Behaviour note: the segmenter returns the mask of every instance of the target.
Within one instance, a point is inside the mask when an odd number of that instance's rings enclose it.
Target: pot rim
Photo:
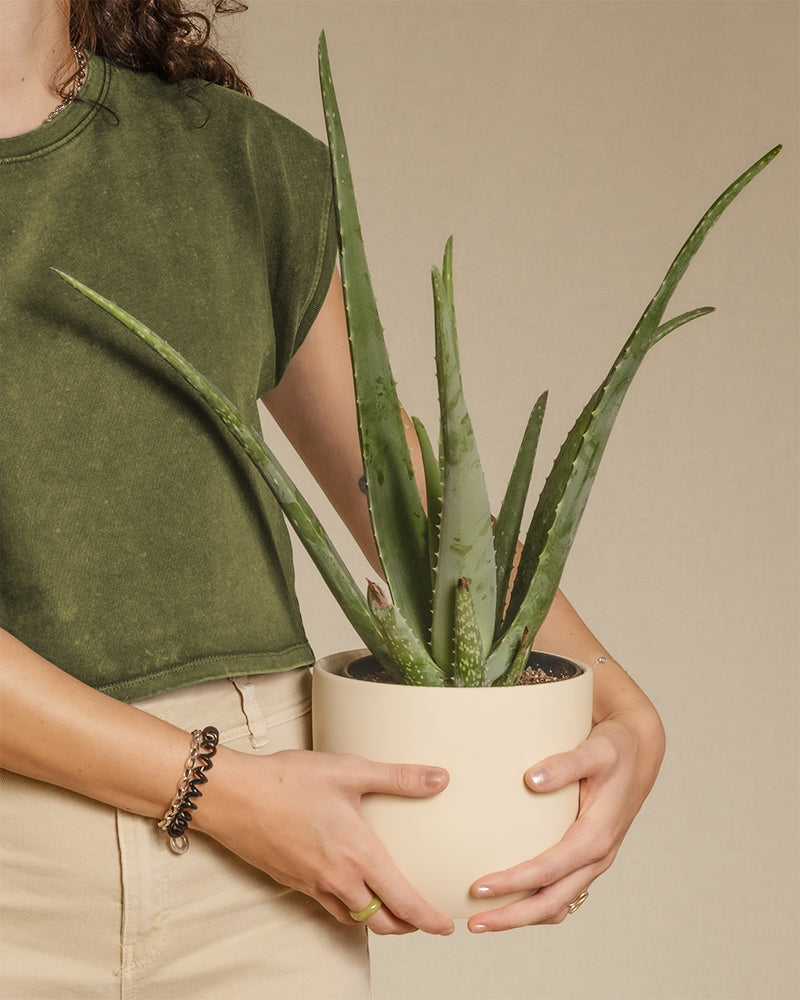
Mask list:
[[[344,671],[350,664],[362,659],[374,659],[373,655],[366,647],[330,654],[316,661],[313,666],[315,670],[318,668],[330,676],[340,678],[342,682],[353,683],[386,689],[394,689],[412,692],[431,692],[444,693],[446,697],[453,697],[457,692],[460,697],[468,696],[475,697],[475,692],[494,692],[494,696],[508,696],[509,692],[553,689],[553,685],[559,686],[570,681],[577,681],[591,673],[589,665],[573,658],[547,652],[535,651],[531,652],[531,658],[561,661],[577,669],[573,676],[558,678],[554,681],[540,684],[518,685],[507,687],[496,686],[474,687],[432,687],[403,684],[393,681],[370,680],[351,676]]]

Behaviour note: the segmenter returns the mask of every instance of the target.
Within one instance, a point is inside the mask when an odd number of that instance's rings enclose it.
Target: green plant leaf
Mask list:
[[[491,686],[512,687],[517,684],[527,664],[532,648],[532,638],[528,629],[524,627],[518,649],[508,668]]]
[[[440,461],[435,454],[428,434],[422,422],[416,417],[411,418],[419,441],[425,477],[429,547],[429,562],[431,569],[431,594],[433,589],[433,568],[435,564],[439,546],[439,531],[442,503],[442,477]]]
[[[693,310],[661,324],[664,311],[677,285],[711,228],[738,194],[781,151],[779,145],[763,156],[726,189],[709,208],[676,255],[659,288],[602,384],[592,397],[566,438],[540,496],[525,543],[507,616],[508,627],[503,638],[493,651],[488,676],[498,676],[509,664],[509,648],[516,648],[524,627],[529,627],[533,635],[540,627],[555,594],[609,436],[625,394],[649,349],[670,332],[711,311],[709,307]]]
[[[56,274],[127,328],[172,366],[200,395],[238,442],[273,493],[290,523],[351,624],[367,647],[385,667],[393,662],[383,638],[370,613],[366,601],[320,522],[300,492],[266,444],[262,436],[247,423],[236,406],[219,389],[161,337],[126,311],[65,272],[53,268]]]
[[[434,593],[431,647],[435,661],[450,674],[453,662],[455,589],[460,578],[469,579],[471,596],[485,655],[489,650],[494,628],[496,580],[490,504],[472,426],[465,401],[461,377],[452,286],[452,239],[447,245],[441,274],[435,267],[432,272],[436,327],[436,362],[440,412],[443,462],[443,497]]]
[[[370,514],[375,542],[393,601],[419,637],[427,637],[430,631],[431,589],[427,521],[416,484],[402,415],[367,264],[345,139],[331,72],[324,32],[319,40],[319,74],[332,166],[335,200],[339,229],[343,287],[356,394],[358,421]]]
[[[484,667],[486,659],[483,641],[481,636],[471,595],[469,581],[462,578],[457,583],[454,600],[454,659],[453,682],[456,687],[480,687],[485,685]]]
[[[424,644],[414,630],[410,628],[396,605],[387,600],[382,590],[375,583],[370,582],[368,588],[368,603],[369,609],[381,632],[394,661],[391,671],[395,676],[399,673],[407,685],[443,687],[447,679],[443,672],[433,660]]]
[[[535,403],[530,415],[494,528],[494,542],[497,584],[495,630],[495,638],[500,634],[505,610],[513,565],[519,539],[524,508],[528,493],[547,400],[545,391]]]

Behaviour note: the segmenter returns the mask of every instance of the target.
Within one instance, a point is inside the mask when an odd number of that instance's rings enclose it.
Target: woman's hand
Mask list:
[[[453,931],[452,921],[425,902],[397,871],[381,844],[360,817],[361,796],[372,792],[425,798],[446,788],[449,775],[438,768],[373,763],[360,758],[326,755],[309,751],[286,751],[264,756],[249,755],[221,746],[214,758],[214,771],[191,827],[208,834],[249,863],[273,876],[276,880],[312,896],[342,922],[352,923],[348,910],[361,911],[376,893],[386,904],[366,922],[376,934],[403,933],[418,929],[442,935]],[[159,820],[175,791],[175,781],[186,761],[188,733],[140,709],[107,696],[58,669],[7,632],[0,630],[0,701],[3,707],[0,748],[4,768],[78,793],[135,814]]]
[[[580,807],[577,819],[559,843],[537,857],[508,870],[479,879],[472,887],[473,896],[488,899],[521,890],[532,894],[520,900],[473,916],[467,925],[474,932],[503,930],[532,924],[559,923],[568,915],[570,904],[610,867],[625,835],[654,782],[664,755],[664,733],[657,711],[617,664],[604,662],[594,679],[599,692],[594,703],[603,702],[609,689],[613,690],[616,703],[594,726],[587,740],[574,751],[550,757],[533,766],[525,775],[526,784],[536,794],[550,792],[580,780]]]
[[[427,903],[397,870],[384,847],[361,818],[361,798],[369,792],[423,798],[444,790],[449,776],[439,768],[375,763],[362,758],[305,751],[283,751],[261,758],[221,748],[215,760],[215,780],[208,784],[195,824],[234,853],[279,882],[314,898],[340,922],[354,923],[349,912],[365,908],[375,892],[385,904],[365,922],[376,934],[401,934],[420,929],[433,934],[450,934],[454,923]]]

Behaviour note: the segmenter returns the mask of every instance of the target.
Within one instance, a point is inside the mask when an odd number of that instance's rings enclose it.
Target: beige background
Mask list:
[[[687,276],[672,311],[713,303],[719,310],[662,343],[648,360],[623,408],[565,577],[564,587],[588,622],[654,698],[665,719],[670,748],[660,780],[611,871],[593,887],[589,904],[563,925],[481,938],[375,940],[376,1000],[527,998],[789,1000],[798,996],[798,436],[798,4],[794,2],[375,2],[251,2],[250,12],[231,23],[228,46],[262,99],[320,136],[323,130],[316,80],[316,39],[325,27],[350,144],[371,265],[403,399],[412,412],[433,419],[430,271],[451,231],[456,239],[456,286],[466,383],[492,495],[497,504],[532,399],[546,386],[551,392],[542,474],[580,407],[604,374],[685,236],[710,202],[738,173],[778,141],[786,148],[722,219]],[[299,581],[312,639],[319,654],[355,644],[340,615],[300,556]]]

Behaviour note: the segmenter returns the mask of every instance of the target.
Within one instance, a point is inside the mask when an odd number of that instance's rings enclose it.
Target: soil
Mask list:
[[[561,676],[555,676],[547,672],[541,668],[528,665],[522,673],[518,681],[518,686],[522,686],[557,682],[565,678]]]
[[[529,662],[519,679],[518,686],[525,686],[557,682],[576,675],[577,671],[571,662],[558,657],[548,656],[546,662],[546,668],[538,662],[537,654],[533,653]],[[372,656],[356,660],[348,666],[346,673],[355,679],[379,683],[399,684],[400,682],[391,677],[377,662]]]

